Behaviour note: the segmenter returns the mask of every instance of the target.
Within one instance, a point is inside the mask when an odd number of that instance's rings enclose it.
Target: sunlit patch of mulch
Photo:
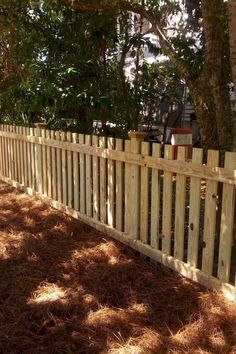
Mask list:
[[[50,208],[46,202],[26,195],[0,182],[0,353],[7,354],[67,353],[116,354],[192,353],[236,353],[236,307],[215,293],[206,290],[198,285],[147,261],[126,247],[62,213]]]

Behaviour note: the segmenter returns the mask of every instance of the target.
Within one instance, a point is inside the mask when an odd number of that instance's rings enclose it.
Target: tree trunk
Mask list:
[[[229,35],[230,55],[231,62],[232,74],[234,85],[234,89],[235,95],[236,97],[236,1],[234,0],[229,0],[228,3],[228,17]],[[236,151],[236,112],[234,112],[234,130],[233,128],[234,134],[234,142],[233,146],[235,151]]]

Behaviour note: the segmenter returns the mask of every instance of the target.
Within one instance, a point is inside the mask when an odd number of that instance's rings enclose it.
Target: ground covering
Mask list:
[[[13,354],[63,353],[106,354],[202,353],[236,353],[236,306],[226,301],[221,295],[208,291],[202,287],[143,258],[135,252],[78,221],[50,207],[48,203],[35,197],[30,197],[1,182],[0,187],[0,353]]]

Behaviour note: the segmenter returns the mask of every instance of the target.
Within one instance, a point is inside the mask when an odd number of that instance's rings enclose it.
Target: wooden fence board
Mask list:
[[[77,152],[73,152],[73,177],[74,189],[73,187],[74,193],[74,208],[75,210],[79,210],[79,156]],[[77,133],[73,133],[72,135],[72,139],[73,143],[77,144],[78,135]]]
[[[155,169],[152,169],[151,191],[151,246],[158,249],[159,247],[159,223],[160,203],[160,182],[159,171]],[[152,149],[152,156],[155,157],[159,158],[161,155],[161,146],[162,145],[154,143]]]
[[[67,205],[68,198],[67,181],[67,150],[63,149],[62,152],[62,196],[63,204],[66,205]],[[66,133],[63,131],[61,134],[61,139],[62,141],[66,141]]]
[[[73,167],[72,163],[73,163],[72,157],[72,153],[71,151],[67,151],[67,178],[68,196],[68,201],[67,203],[70,208],[74,207],[73,206]],[[68,142],[72,142],[72,136],[71,132],[67,132],[67,140]]]
[[[115,223],[115,208],[114,210],[115,204],[115,178],[114,161],[110,159],[108,159],[107,168],[108,173],[107,176],[108,181],[107,182],[107,189],[108,187],[107,196],[107,220],[108,224],[110,227],[114,227]],[[114,149],[115,143],[114,138],[108,138],[107,141],[107,145],[108,149],[112,150]]]
[[[100,220],[101,222],[106,224],[107,222],[107,162],[105,158],[100,158]],[[99,140],[99,146],[103,148],[106,148],[106,138],[104,137],[100,137]]]
[[[130,184],[131,180],[130,175],[131,170],[130,172],[131,167],[130,164],[125,164],[125,183],[124,187],[125,191],[125,212],[124,225],[124,229],[126,234],[130,235],[130,207],[131,209],[130,202]],[[130,140],[125,140],[125,152],[130,152],[131,147],[131,143]]]
[[[47,165],[45,173],[47,176],[47,194],[51,199],[52,195],[52,169],[51,152],[51,147],[49,146],[47,146],[46,151],[46,162],[47,160],[46,167]],[[50,135],[50,130],[47,129],[46,132],[46,138],[49,139],[51,134]]]
[[[116,211],[115,222],[115,226],[118,231],[123,231],[123,214],[124,208],[123,210],[124,202],[123,198],[124,194],[124,178],[123,171],[124,173],[123,163],[120,161],[116,161],[116,179],[115,177],[116,182],[115,187],[116,185],[116,208],[115,213]],[[123,140],[121,139],[116,139],[116,150],[119,151],[123,151]]]
[[[45,194],[46,196],[48,188],[47,187],[47,157],[46,152],[47,148],[46,146],[42,146],[42,161],[43,179],[43,194]],[[46,138],[46,131],[45,129],[41,129],[41,134],[42,138]]]
[[[43,193],[43,170],[42,151],[42,146],[36,143],[35,146],[36,165],[36,188],[37,190],[40,194],[41,196]],[[42,131],[40,128],[36,128],[36,130],[35,132],[37,137],[41,137],[42,133]]]
[[[30,147],[31,161],[32,177],[32,186],[31,186],[35,191],[36,189],[36,179],[35,164],[36,160],[35,153],[35,144],[33,143],[31,143]],[[35,136],[35,130],[34,128],[30,128],[30,134],[31,136]]]
[[[200,217],[200,212],[201,190],[201,178],[192,177],[190,187],[190,195],[189,216],[189,220],[188,243],[188,254],[187,258],[188,264],[194,267],[197,267],[198,261],[199,237]],[[192,155],[192,161],[195,163],[202,164],[203,154],[203,150],[201,149],[194,148]]]
[[[218,273],[218,277],[221,281],[225,282],[229,282],[230,274],[231,256],[232,250],[233,238],[235,211],[235,187],[230,185],[224,184],[223,188],[222,207],[221,214],[220,241],[219,252]],[[236,152],[226,152],[225,157],[225,168],[231,168],[236,170]]]
[[[206,274],[212,275],[213,268],[214,252],[215,235],[216,221],[217,194],[218,182],[208,180],[206,186],[205,206],[204,221],[204,237],[202,266],[202,271]],[[207,162],[208,166],[218,166],[219,160],[219,152],[214,150],[209,150],[208,155]]]
[[[146,167],[141,167],[141,175],[140,196],[140,240],[144,243],[149,243],[148,234],[149,211],[149,169]],[[141,153],[147,157],[150,153],[150,144],[147,142],[142,142],[141,145]]]
[[[56,151],[56,156],[57,174],[57,199],[61,204],[62,202],[62,166],[62,153],[61,149],[57,148]],[[60,131],[56,131],[56,139],[57,141],[61,140],[61,133]]]
[[[51,148],[51,154],[52,172],[52,198],[55,200],[57,200],[57,176],[56,153],[56,148],[52,147],[54,148]],[[55,132],[56,131],[52,130],[50,132],[50,139],[55,139]]]
[[[80,212],[83,214],[85,214],[86,209],[86,204],[85,185],[86,181],[85,176],[85,157],[84,153],[80,153],[80,158],[79,156],[80,164]],[[84,134],[79,134],[79,144],[84,144]]]
[[[86,181],[86,213],[88,216],[92,216],[92,160],[91,155],[86,154],[85,159],[85,163]],[[92,139],[91,135],[85,135],[85,144],[91,147]]]
[[[172,183],[172,173],[164,171],[163,188],[163,196],[165,196],[165,198],[163,198],[163,205],[162,226],[162,251],[167,254],[170,255],[171,251],[171,230],[172,208],[172,192],[173,188]],[[169,160],[173,158],[173,146],[167,145],[165,147],[165,159]]]
[[[92,157],[93,165],[93,217],[95,220],[99,220],[99,177],[99,162],[98,157],[94,156]],[[98,137],[96,136],[92,136],[92,145],[95,147],[99,146],[98,145]]]
[[[185,205],[186,183],[186,177],[182,175],[177,174],[176,179],[176,189],[175,212],[175,226],[174,249],[174,257],[182,261],[184,257],[184,240],[185,218]],[[178,147],[178,151],[177,160],[180,161],[185,161],[186,157],[186,148],[182,146]]]

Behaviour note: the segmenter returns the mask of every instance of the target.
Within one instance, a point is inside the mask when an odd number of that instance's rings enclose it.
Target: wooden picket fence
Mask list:
[[[236,166],[236,153],[229,152],[225,154],[224,167],[219,167],[219,151],[208,150],[207,162],[203,163],[203,149],[193,149],[190,161],[185,147],[178,147],[177,161],[173,159],[174,147],[166,144],[163,157],[160,144],[144,142],[142,133],[132,133],[129,140],[125,140],[42,129],[5,125],[0,125],[0,175],[1,179],[31,194],[35,194],[48,199],[53,207],[62,210],[170,268],[191,279],[211,288],[221,290],[229,299],[236,300],[235,263],[236,265],[235,208]]]

